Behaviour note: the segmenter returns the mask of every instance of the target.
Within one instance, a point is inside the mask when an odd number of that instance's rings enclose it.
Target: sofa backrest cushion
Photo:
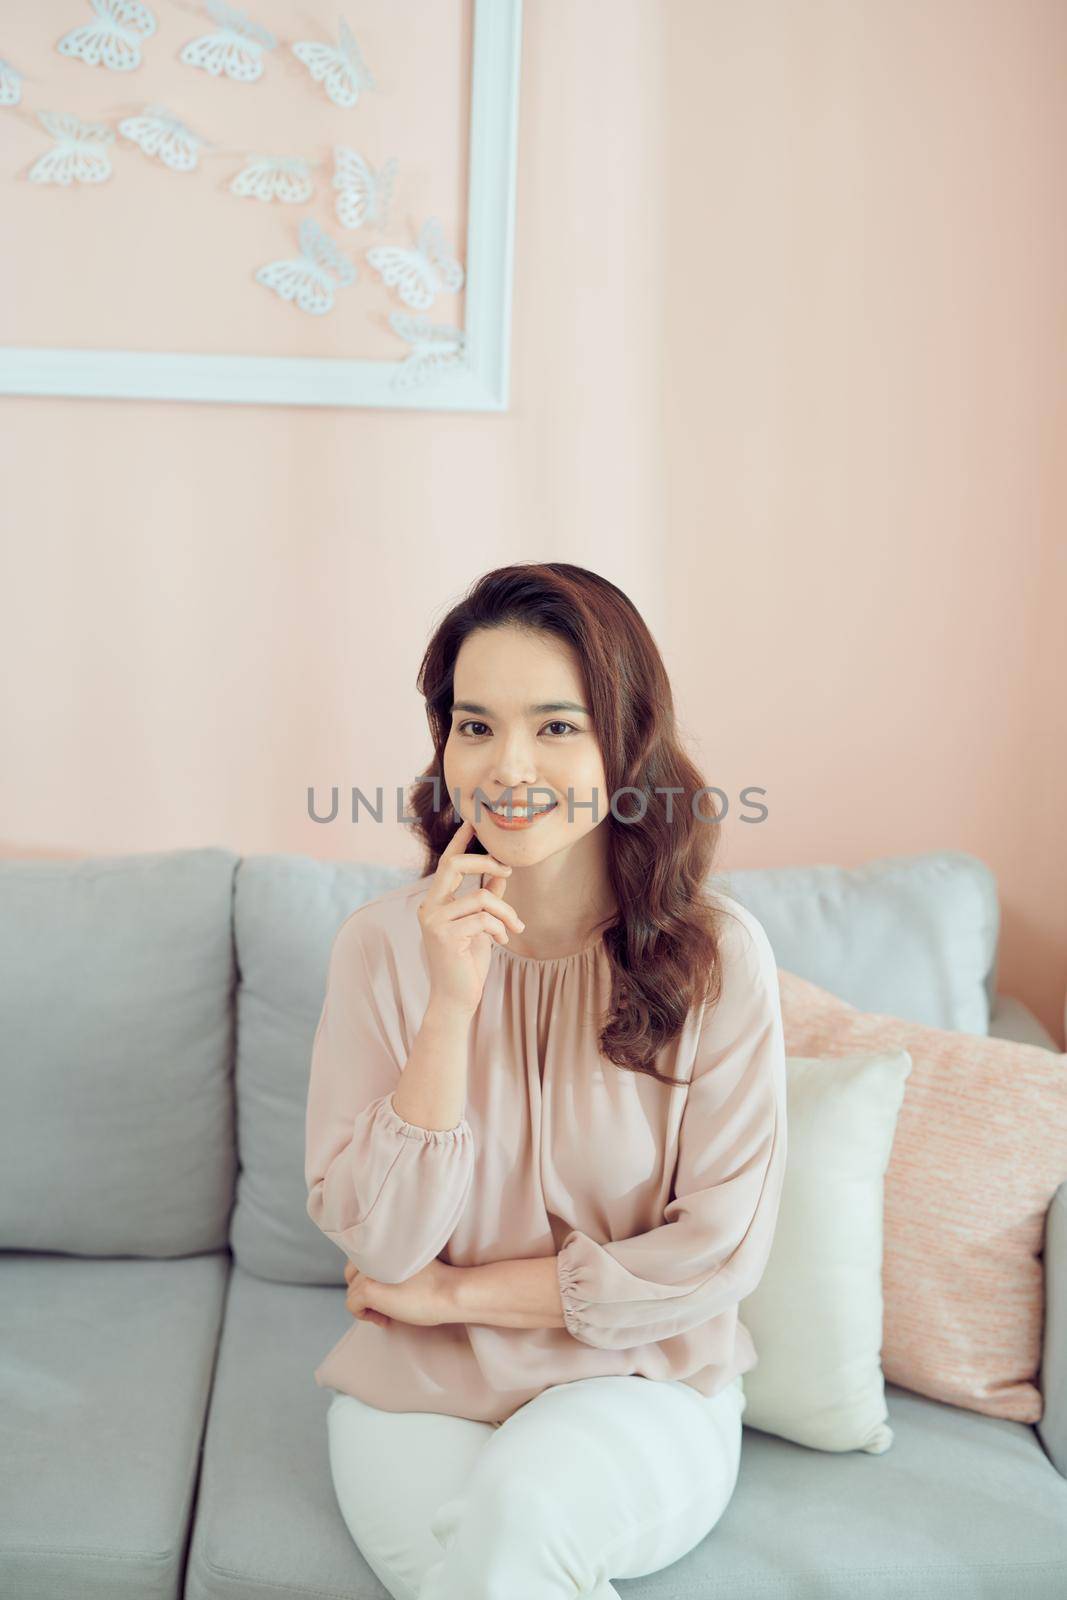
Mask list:
[[[1000,909],[994,873],[979,859],[963,851],[945,850],[926,854],[881,858],[852,868],[824,865],[739,870],[715,876],[721,887],[748,907],[763,924],[779,965],[859,1007],[939,1028],[986,1034],[995,994]]]
[[[233,990],[232,891],[237,855],[228,849],[207,848],[62,861],[0,861],[0,1061],[3,1065],[3,1112],[0,1116],[0,1248],[82,1255],[172,1257],[226,1248],[234,1189]]]
[[[368,864],[321,862],[302,855],[268,854],[244,857],[236,874],[234,924],[239,976],[237,996],[237,1067],[239,1174],[229,1241],[235,1258],[246,1270],[264,1278],[294,1283],[343,1285],[344,1257],[308,1217],[304,1173],[305,1122],[312,1042],[324,999],[330,952],[339,926],[358,906],[420,875],[412,870]]]

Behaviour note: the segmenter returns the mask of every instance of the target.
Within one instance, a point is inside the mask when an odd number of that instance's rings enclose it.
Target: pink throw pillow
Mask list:
[[[1067,1177],[1067,1056],[1032,1045],[912,1023],[887,1015],[867,1013],[789,971],[778,970],[787,1055],[832,1057],[904,1048],[913,1059],[884,1182],[883,1329],[882,1364],[886,1380],[928,1397],[997,1417],[1033,1423],[1042,1417],[1042,1397],[1036,1382],[1041,1360],[1045,1294],[1042,1254],[1046,1213],[1057,1188]]]

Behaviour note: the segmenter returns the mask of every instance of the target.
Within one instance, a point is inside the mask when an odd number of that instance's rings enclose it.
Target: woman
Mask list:
[[[744,1374],[757,1358],[737,1305],[757,1287],[772,1245],[786,1158],[785,1059],[775,960],[764,929],[749,911],[707,886],[715,834],[702,808],[700,776],[681,748],[664,664],[640,615],[616,585],[578,566],[553,563],[507,567],[483,576],[437,628],[419,671],[435,753],[410,802],[426,855],[426,875],[357,909],[337,932],[312,1057],[307,1116],[308,1214],[345,1254],[353,1325],[315,1371],[316,1383],[336,1391],[328,1412],[329,1459],[340,1510],[358,1547],[394,1600],[525,1600],[617,1594],[610,1580],[656,1572],[700,1543],[725,1510],[739,1474]],[[455,811],[435,804],[442,781]]]

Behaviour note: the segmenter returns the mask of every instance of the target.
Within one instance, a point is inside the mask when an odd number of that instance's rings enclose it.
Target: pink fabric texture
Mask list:
[[[432,880],[427,876],[362,906],[342,923],[331,950],[326,993],[313,1045],[306,1120],[307,1210],[313,1221],[360,1270],[383,1281],[401,1282],[437,1256],[455,1266],[556,1254],[565,1328],[508,1329],[476,1324],[380,1326],[357,1319],[315,1370],[315,1382],[388,1410],[436,1411],[497,1423],[550,1385],[608,1373],[684,1381],[709,1397],[756,1364],[757,1354],[737,1306],[758,1285],[771,1250],[786,1163],[786,1075],[777,970],[766,932],[748,909],[721,894],[723,990],[716,1006],[694,1006],[679,1035],[659,1052],[658,1069],[685,1082],[677,1088],[616,1066],[600,1054],[596,1038],[610,1002],[610,965],[601,940],[570,956],[540,961],[494,944],[482,1000],[470,1026],[466,1114],[452,1130],[424,1130],[400,1119],[391,1101],[429,1000],[429,978],[416,911]]]
[[[1067,1057],[1035,1046],[917,1024],[863,1011],[784,969],[778,974],[788,1055],[823,1058],[904,1048],[912,1059],[884,1186],[883,1331],[882,1365],[886,1379],[923,1395],[984,1414],[1031,1423],[1041,1420],[1043,1402],[1036,1380],[1041,1358],[1044,1306],[1043,1238],[1046,1213],[1058,1186],[1067,1176]]]

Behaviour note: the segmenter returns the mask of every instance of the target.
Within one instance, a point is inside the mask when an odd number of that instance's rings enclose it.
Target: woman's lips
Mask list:
[[[531,827],[544,816],[549,814],[555,809],[558,802],[554,802],[550,807],[529,817],[521,816],[517,814],[510,818],[497,814],[487,806],[483,808],[484,814],[488,815],[497,826],[507,831],[517,831]]]

